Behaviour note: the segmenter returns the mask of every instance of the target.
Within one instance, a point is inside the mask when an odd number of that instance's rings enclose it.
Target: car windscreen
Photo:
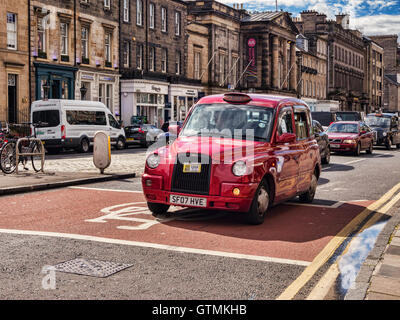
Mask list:
[[[44,124],[39,124],[38,127],[57,127],[60,123],[60,114],[59,110],[41,110],[39,111],[34,111],[32,115],[32,122],[35,124],[42,122]]]
[[[260,141],[269,141],[272,129],[274,109],[267,107],[262,107],[247,105],[219,104],[202,104],[196,106],[187,120],[181,132],[181,136],[208,136]]]
[[[359,121],[360,119],[360,118],[359,114],[355,113],[343,113],[337,112],[336,115],[336,120],[339,121]]]
[[[367,116],[365,120],[366,124],[371,127],[376,127],[389,128],[391,123],[391,119],[386,117],[368,116]]]
[[[357,124],[347,123],[332,123],[327,130],[327,132],[336,133],[358,133],[358,126]]]

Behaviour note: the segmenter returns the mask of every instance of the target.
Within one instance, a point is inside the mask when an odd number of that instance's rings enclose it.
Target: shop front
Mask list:
[[[186,85],[171,84],[169,88],[169,93],[171,109],[170,120],[173,121],[184,121],[189,110],[192,105],[196,103],[199,97],[199,87],[188,86]]]
[[[168,83],[141,79],[134,79],[130,80],[121,80],[121,118],[125,126],[133,123],[134,119],[140,116],[141,119],[145,119],[147,123],[160,127],[164,122],[168,120],[165,110],[166,103],[168,102]]]
[[[74,67],[55,65],[40,63],[34,63],[35,71],[36,93],[36,100],[40,100],[45,98],[52,99],[74,99],[75,96],[74,89],[75,74],[78,69]]]

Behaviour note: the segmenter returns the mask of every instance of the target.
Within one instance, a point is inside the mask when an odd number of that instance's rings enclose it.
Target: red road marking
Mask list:
[[[66,233],[177,246],[242,254],[295,260],[312,261],[331,239],[372,201],[347,203],[337,208],[328,208],[284,205],[280,205],[271,209],[263,225],[257,226],[246,225],[243,218],[238,214],[232,213],[224,214],[218,218],[214,218],[219,212],[204,212],[201,221],[177,220],[157,224],[152,215],[141,212],[132,216],[132,210],[126,212],[127,216],[118,216],[119,219],[142,219],[156,223],[143,230],[133,230],[121,229],[120,226],[130,228],[144,225],[142,221],[107,219],[106,214],[133,205],[121,206],[113,209],[109,207],[125,204],[134,203],[134,207],[141,207],[147,211],[145,203],[136,203],[145,201],[143,194],[81,189],[61,189],[40,193],[33,193],[0,198],[0,229],[12,229]],[[102,224],[92,220],[103,220]],[[109,208],[107,212],[100,211]],[[190,217],[188,212],[184,217]]]

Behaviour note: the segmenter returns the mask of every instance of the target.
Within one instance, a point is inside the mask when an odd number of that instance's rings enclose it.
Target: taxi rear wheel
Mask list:
[[[309,189],[304,193],[300,195],[299,194],[299,198],[300,202],[307,203],[311,203],[313,200],[316,192],[318,180],[316,175],[314,172],[311,179],[311,183]]]
[[[147,202],[148,207],[151,212],[152,212],[153,216],[157,216],[163,214],[165,214],[168,210],[170,206],[165,204],[157,203]]]
[[[270,200],[269,189],[267,184],[264,180],[258,188],[255,195],[250,209],[246,216],[248,224],[258,225],[263,223],[265,216],[269,206]]]

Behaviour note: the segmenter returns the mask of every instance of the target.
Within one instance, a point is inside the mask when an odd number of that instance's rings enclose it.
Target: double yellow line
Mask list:
[[[296,295],[313,276],[318,271],[320,267],[324,265],[342,243],[371,213],[376,212],[372,216],[358,232],[361,232],[374,224],[396,203],[400,200],[400,192],[395,197],[394,195],[400,188],[400,182],[391,189],[378,200],[366,208],[341,230],[324,248],[315,258],[312,262],[303,272],[276,300],[288,300],[293,299]],[[338,268],[335,262],[328,270],[315,287],[307,299],[323,299],[330,287],[336,279],[339,273]]]

